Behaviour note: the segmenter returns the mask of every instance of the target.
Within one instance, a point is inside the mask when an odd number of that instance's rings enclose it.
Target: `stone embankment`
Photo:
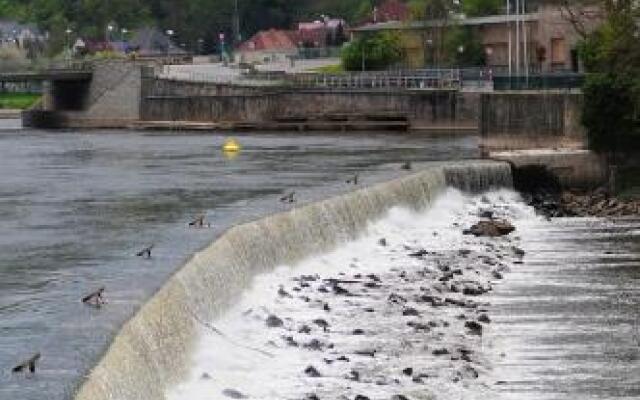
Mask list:
[[[542,214],[550,218],[567,217],[621,217],[636,216],[640,215],[640,199],[636,198],[632,199],[621,199],[611,195],[606,191],[601,189],[591,192],[582,192],[566,191],[558,195],[538,194],[531,196],[528,203],[536,208]]]

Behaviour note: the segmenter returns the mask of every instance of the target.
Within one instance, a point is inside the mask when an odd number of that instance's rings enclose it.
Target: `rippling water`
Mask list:
[[[497,315],[493,333],[497,338],[495,346],[503,355],[496,359],[494,375],[500,389],[496,399],[520,400],[603,399],[640,399],[640,220],[635,219],[612,221],[589,219],[565,219],[549,223],[533,222],[521,235],[527,254],[525,263],[517,267],[509,277],[509,283],[497,290],[494,300]]]
[[[47,399],[67,399],[81,377],[100,355],[116,330],[191,254],[211,241],[225,229],[234,224],[288,208],[277,201],[286,190],[297,190],[301,201],[312,201],[351,189],[343,182],[357,170],[365,184],[398,176],[398,163],[408,160],[438,160],[478,156],[475,138],[422,138],[394,135],[343,136],[337,135],[249,135],[238,137],[245,150],[235,159],[227,159],[219,151],[225,135],[162,134],[147,132],[43,132],[17,129],[4,123],[0,128],[0,328],[0,399]],[[38,351],[44,354],[36,377],[12,376],[8,371],[14,364]],[[80,297],[102,285],[106,286],[108,307],[97,310],[81,306]],[[215,226],[209,230],[188,230],[185,222],[204,211]],[[136,259],[134,253],[152,242],[156,244],[153,260]]]

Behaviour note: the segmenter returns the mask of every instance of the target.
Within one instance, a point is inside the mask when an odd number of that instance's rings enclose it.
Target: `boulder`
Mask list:
[[[505,236],[510,234],[515,231],[515,227],[506,221],[494,220],[490,220],[488,221],[481,221],[474,225],[469,229],[464,231],[464,235],[473,235],[477,237],[496,237]]]

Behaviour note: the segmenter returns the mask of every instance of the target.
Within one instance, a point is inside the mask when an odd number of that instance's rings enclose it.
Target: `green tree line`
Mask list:
[[[108,25],[114,25],[116,38],[123,27],[128,31],[144,26],[154,26],[164,30],[170,29],[176,32],[176,39],[191,49],[195,49],[199,39],[203,40],[209,51],[216,47],[219,32],[225,32],[230,38],[233,31],[233,18],[235,6],[235,0],[0,0],[0,18],[11,18],[22,22],[35,23],[43,30],[49,32],[54,41],[63,42],[66,29],[72,29],[75,35],[96,39],[105,39]],[[318,20],[323,15],[344,18],[352,22],[371,12],[374,2],[367,0],[236,0],[240,17],[241,36],[245,39],[261,29],[272,28],[291,28],[295,22],[306,19]]]

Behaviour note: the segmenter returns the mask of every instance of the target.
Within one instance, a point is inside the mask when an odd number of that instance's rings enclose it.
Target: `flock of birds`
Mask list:
[[[107,303],[104,296],[106,288],[103,286],[83,297],[81,301],[84,305],[100,308]],[[35,374],[37,364],[40,360],[42,356],[40,351],[33,356],[12,368],[12,373],[22,373]],[[200,214],[187,225],[191,228],[211,228],[211,223],[207,222],[205,214]],[[153,244],[136,253],[136,257],[142,257],[146,259],[151,259],[153,250],[155,246]],[[293,191],[280,198],[281,203],[293,204],[297,202],[296,192]],[[355,186],[359,184],[360,180],[360,174],[356,173],[345,182]],[[401,167],[402,170],[411,170],[413,165],[409,162],[405,162]]]

